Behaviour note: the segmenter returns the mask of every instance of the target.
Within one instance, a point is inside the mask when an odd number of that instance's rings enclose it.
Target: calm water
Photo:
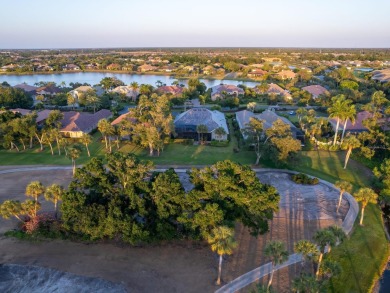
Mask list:
[[[157,81],[170,85],[176,79],[170,76],[156,75],[144,75],[120,73],[83,72],[79,72],[75,73],[67,73],[45,74],[23,75],[0,75],[0,83],[4,81],[8,82],[12,86],[22,83],[26,83],[33,86],[36,83],[41,81],[50,82],[54,82],[57,84],[64,82],[68,85],[72,82],[87,83],[93,85],[97,84],[105,77],[115,77],[121,80],[126,84],[130,84],[132,82],[136,82],[140,84],[149,84],[155,86]],[[223,80],[223,83],[235,85],[242,84],[252,87],[259,83],[253,82],[245,82],[230,80]],[[201,79],[201,81],[205,83],[207,87],[211,87],[220,84],[222,80],[211,80]],[[187,84],[187,80],[180,80],[180,83]]]

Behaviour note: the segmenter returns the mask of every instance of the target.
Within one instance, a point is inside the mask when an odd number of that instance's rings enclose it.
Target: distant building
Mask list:
[[[244,94],[245,93],[243,89],[233,85],[229,85],[221,84],[210,88],[212,89],[211,90],[211,100],[215,101],[215,100],[223,98],[225,94],[229,96],[233,96],[237,97]]]
[[[139,66],[137,70],[140,72],[144,72],[153,71],[157,70],[157,67],[151,65],[145,64],[140,66]]]
[[[138,89],[134,89],[132,86],[128,85],[129,86],[119,86],[115,88],[112,90],[110,91],[112,92],[125,95],[126,97],[131,98],[135,102],[139,94],[139,90]]]
[[[267,71],[266,71],[259,69],[252,69],[247,75],[249,76],[247,77],[254,78],[258,78],[263,77],[266,73],[267,75]]]
[[[171,95],[175,97],[180,96],[182,95],[185,89],[185,88],[178,86],[161,86],[156,89],[156,92],[160,94],[164,94]]]
[[[210,141],[214,139],[219,140],[227,140],[227,135],[229,132],[225,116],[222,112],[216,111],[217,110],[212,111],[205,108],[193,108],[181,114],[176,117],[174,122],[175,128],[176,133],[178,138],[182,138],[198,140],[197,125],[206,125],[208,132],[202,135],[206,141]],[[220,137],[215,134],[215,130],[220,127],[221,127],[225,130],[226,134]]]
[[[284,80],[287,79],[294,79],[296,75],[293,71],[289,70],[283,70],[276,74],[280,77],[280,78]]]
[[[67,64],[61,68],[65,71],[79,71],[80,69],[81,68],[77,65],[73,64]]]

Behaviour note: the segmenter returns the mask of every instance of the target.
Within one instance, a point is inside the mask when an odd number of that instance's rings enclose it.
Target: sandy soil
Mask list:
[[[1,235],[6,231],[15,228],[18,220],[5,220],[0,218],[0,263],[10,263],[34,265],[48,267],[76,274],[102,278],[117,283],[123,284],[129,292],[214,292],[217,288],[214,284],[217,272],[217,258],[207,246],[188,242],[180,242],[144,247],[132,247],[107,243],[84,244],[65,241],[53,241],[34,243],[7,238]],[[251,236],[245,228],[240,225],[236,226],[236,238],[239,244],[233,255],[226,257],[223,267],[223,282],[228,282],[268,261],[263,254],[264,244],[271,239],[278,239],[286,242],[290,253],[292,252],[293,242],[303,238],[310,239],[316,230],[341,221],[341,219],[331,220],[327,217],[322,220],[313,219],[309,220],[304,217],[291,218],[291,213],[286,213],[286,209],[282,209],[283,213],[278,214],[272,223],[270,233],[256,238]],[[47,185],[57,183],[67,186],[71,179],[71,171],[58,170],[54,171],[35,171],[5,174],[0,174],[0,202],[9,199],[25,199],[24,193],[26,185],[33,180],[38,180]],[[288,292],[289,285],[295,274],[296,265],[279,271],[274,278],[274,286],[278,292]],[[50,211],[54,207],[49,203],[43,203],[43,210]],[[244,288],[242,292],[248,292],[250,288]]]

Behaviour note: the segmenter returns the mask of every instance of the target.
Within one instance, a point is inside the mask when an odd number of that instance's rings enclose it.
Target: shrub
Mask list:
[[[319,182],[318,178],[312,178],[305,174],[301,173],[297,174],[295,174],[291,176],[291,178],[295,183],[300,184],[315,185],[319,183]]]
[[[227,147],[229,145],[229,141],[217,141],[213,140],[215,141],[211,141],[210,145],[216,147]]]
[[[194,143],[194,139],[175,139],[174,138],[173,143],[177,144],[188,145],[193,145]]]

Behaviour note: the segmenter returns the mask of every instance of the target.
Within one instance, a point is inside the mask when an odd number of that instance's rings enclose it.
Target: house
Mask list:
[[[225,96],[225,95],[238,97],[240,95],[244,95],[244,93],[245,93],[243,89],[233,85],[227,85],[221,84],[210,88],[212,89],[211,90],[211,99],[214,101],[218,99],[226,97]]]
[[[178,138],[193,139],[197,141],[199,138],[197,131],[197,125],[206,125],[208,132],[202,135],[206,141],[210,141],[214,139],[219,140],[227,140],[227,136],[229,132],[226,121],[225,115],[221,112],[214,110],[214,111],[204,108],[193,108],[189,110],[180,114],[176,117],[174,121],[175,129]],[[226,134],[221,136],[215,135],[215,130],[220,127],[221,127],[225,130]]]
[[[375,80],[382,82],[380,83],[390,82],[390,68],[386,68],[388,69],[378,70],[374,71],[372,74],[372,79]]]
[[[266,71],[259,69],[252,69],[247,75],[248,77],[253,78],[260,78],[264,76],[266,73],[267,75],[267,71]]]
[[[279,95],[285,98],[285,100],[291,100],[292,98],[291,94],[286,90],[282,88],[279,85],[272,83],[268,85],[268,88],[266,92],[264,92],[270,95],[272,94],[275,95]],[[254,91],[258,94],[264,94],[258,87],[254,87]]]
[[[363,125],[363,121],[367,119],[372,118],[372,114],[367,111],[364,111],[357,113],[355,121],[355,123],[351,123],[350,119],[347,122],[346,129],[346,133],[359,133],[364,132],[369,130]],[[337,120],[338,119],[333,118],[329,119],[330,125],[331,124],[334,131],[336,130]],[[338,131],[342,131],[344,128],[344,121],[340,121]]]
[[[45,122],[49,115],[52,111],[53,110],[48,110],[47,109],[37,112],[37,115],[36,122],[38,126],[42,126]]]
[[[315,99],[319,97],[321,95],[325,95],[329,94],[328,90],[320,85],[311,85],[309,86],[304,87],[301,89],[308,92],[312,95],[313,99]]]
[[[182,95],[185,89],[185,88],[178,86],[160,86],[162,87],[158,87],[156,90],[157,93],[162,94],[173,95],[171,96],[177,97]]]
[[[21,89],[27,93],[31,95],[35,95],[36,93],[36,89],[37,91],[38,87],[32,86],[25,83],[20,83],[22,84],[18,84],[12,87],[16,88]]]
[[[247,110],[242,111],[236,112],[236,120],[239,126],[241,132],[244,138],[246,138],[244,131],[248,126],[251,117],[256,118],[263,121],[263,127],[264,131],[271,127],[274,122],[279,119],[284,123],[290,126],[294,138],[303,139],[304,135],[302,131],[300,130],[286,118],[278,115],[274,111],[266,110],[260,114],[256,114],[252,112]]]
[[[20,67],[14,64],[10,64],[8,65],[2,66],[0,69],[0,70],[4,72],[11,71],[18,67]]]
[[[39,95],[44,95],[53,96],[61,92],[61,89],[57,87],[52,84],[48,84],[48,85],[40,87],[36,89],[36,94]]]
[[[296,75],[293,71],[289,70],[283,70],[279,72],[278,71],[277,76],[283,80],[288,79],[294,79]]]
[[[114,63],[109,64],[106,68],[108,70],[121,70],[121,68],[122,68],[120,64]]]
[[[101,119],[108,119],[112,116],[112,112],[105,109],[103,109],[93,114],[91,113],[77,112],[73,111],[67,112],[63,112],[64,117],[61,121],[62,129],[61,127],[60,132],[66,137],[77,138],[81,137],[85,133],[89,133],[97,127],[98,123]]]
[[[119,86],[115,88],[112,90],[110,91],[112,92],[125,95],[126,97],[130,98],[134,101],[136,100],[139,94],[139,90],[137,89],[132,88],[134,87],[127,85],[129,86]]]
[[[157,67],[151,65],[145,64],[140,66],[139,66],[137,70],[140,72],[144,72],[153,71],[157,70]]]
[[[65,71],[79,71],[80,69],[80,67],[74,64],[67,64],[61,68]]]
[[[81,97],[82,95],[87,93],[88,91],[92,91],[96,93],[96,95],[100,97],[101,96],[105,93],[104,89],[100,86],[92,86],[94,87],[88,86],[80,86],[68,92],[71,95],[75,98],[77,103],[78,103],[78,101]]]
[[[38,126],[42,126],[49,115],[52,111],[53,110],[49,110],[45,109],[46,110],[43,110],[35,113],[37,114],[36,122]],[[15,113],[19,113],[23,116],[33,113],[33,111],[27,109],[17,108],[15,109],[10,109],[11,112]]]

